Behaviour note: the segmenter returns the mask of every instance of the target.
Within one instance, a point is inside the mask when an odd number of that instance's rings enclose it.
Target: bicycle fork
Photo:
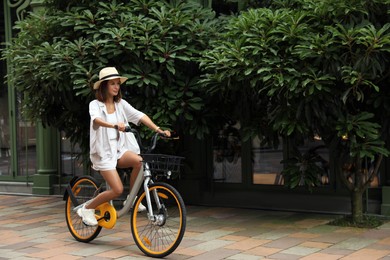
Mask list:
[[[147,205],[148,212],[148,216],[149,220],[155,223],[159,222],[157,214],[154,214],[153,211],[151,200],[151,196],[149,190],[149,184],[153,184],[154,183],[152,179],[151,178],[151,171],[150,171],[148,163],[145,163],[144,175],[145,179],[143,184],[144,188]],[[162,205],[160,202],[157,190],[155,188],[152,192],[158,211],[156,212],[159,212],[162,207]]]

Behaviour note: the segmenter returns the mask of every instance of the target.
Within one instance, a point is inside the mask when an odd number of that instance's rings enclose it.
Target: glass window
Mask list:
[[[23,115],[22,106],[22,102],[23,96],[19,92],[17,95],[17,137],[17,147],[18,165],[17,176],[24,176],[28,177],[34,175],[36,172],[36,138],[36,125],[31,121],[26,119]]]
[[[283,159],[283,151],[282,142],[276,147],[272,147],[268,145],[263,144],[258,137],[252,139],[252,164],[253,180],[253,184],[278,185],[283,185],[283,179],[281,175],[281,171],[283,170],[283,165],[280,163]]]
[[[12,171],[11,168],[11,143],[10,128],[9,111],[8,92],[8,88],[4,81],[5,77],[6,69],[6,64],[5,60],[0,60],[0,78],[3,80],[0,80],[0,176],[10,176]],[[5,42],[5,35],[4,28],[0,26],[0,42]],[[0,12],[4,14],[3,4],[0,4]]]
[[[8,92],[6,86],[5,87],[1,81],[0,83],[0,175],[4,175],[9,176],[11,172],[10,166],[11,162],[10,137],[9,123],[8,102]]]
[[[366,157],[366,158],[363,159],[363,166],[362,164],[363,176],[364,180],[368,180],[375,170],[378,158],[376,158],[373,160],[370,159]],[[380,187],[381,185],[381,172],[380,170],[376,173],[378,174],[371,177],[371,181],[369,185],[369,187],[373,188]]]
[[[330,176],[329,165],[329,151],[324,144],[320,136],[316,135],[312,138],[305,138],[302,145],[301,144],[298,148],[301,154],[307,158],[312,158],[316,161],[315,164],[322,170],[318,175],[320,185],[328,185]],[[313,156],[308,156],[310,154]]]
[[[61,174],[63,177],[67,177],[80,176],[84,174],[83,169],[83,164],[82,159],[80,155],[81,151],[78,145],[72,145],[69,139],[65,137],[65,135],[62,131],[61,136]]]
[[[18,120],[18,133],[17,140],[18,162],[19,160],[17,175],[20,176],[26,176],[26,177],[34,175],[36,172],[36,127],[34,123],[30,121],[22,120]]]
[[[4,82],[6,71],[7,73],[6,60],[0,60],[0,78],[4,80],[0,80],[0,174],[14,178],[18,176],[23,176],[27,178],[36,173],[36,130],[34,122],[29,121],[23,118],[21,103],[23,96],[19,94],[14,94],[14,90],[9,88]],[[16,33],[16,29],[11,32],[11,26],[15,21],[23,19],[30,7],[23,7],[22,1],[2,1],[6,4],[0,4],[0,13],[4,15],[3,23],[0,23],[0,42],[10,42],[9,36]],[[12,154],[17,155],[17,160],[12,160],[18,162],[17,169],[11,169],[11,159]],[[10,119],[10,110],[13,112],[12,116]],[[9,103],[10,99],[12,95],[12,103]],[[16,101],[16,108],[15,106],[14,101]],[[16,147],[14,142],[16,139]],[[13,153],[11,153],[11,148]]]
[[[241,140],[239,132],[239,123],[232,123],[227,125],[219,131],[218,135],[214,137],[213,154],[213,179],[215,182],[242,183],[241,153]]]

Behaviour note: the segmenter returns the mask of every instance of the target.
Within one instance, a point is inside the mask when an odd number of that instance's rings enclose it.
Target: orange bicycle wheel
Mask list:
[[[74,209],[75,207],[69,195],[66,198],[65,210],[66,222],[69,230],[72,235],[77,241],[84,242],[89,242],[96,238],[100,232],[102,228],[101,226],[89,226],[84,224],[82,220]],[[74,183],[72,187],[72,192],[79,203],[81,204],[86,202],[94,197],[98,191],[98,187],[95,180],[91,177],[87,176],[84,176],[77,179]]]
[[[165,183],[156,183],[149,186],[149,191],[151,199],[151,204],[153,211],[154,219],[149,218],[148,211],[139,212],[136,210],[141,203],[146,206],[147,205],[145,191],[136,199],[131,216],[131,224],[132,234],[136,244],[142,252],[151,257],[164,257],[172,253],[179,245],[184,235],[186,224],[186,210],[183,200],[177,190],[170,185]],[[162,205],[159,209],[158,205]]]

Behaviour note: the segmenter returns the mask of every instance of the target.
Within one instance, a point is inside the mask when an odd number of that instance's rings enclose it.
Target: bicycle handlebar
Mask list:
[[[135,132],[135,130],[133,130],[130,126],[126,126],[124,132]]]
[[[178,137],[174,136],[169,137],[164,133],[155,133],[151,139],[150,142],[150,146],[146,147],[143,145],[139,134],[137,130],[130,127],[131,126],[126,126],[124,132],[132,132],[135,136],[142,152],[145,153],[149,153],[154,150],[157,144],[157,141],[158,137],[163,137],[167,139],[175,139]]]

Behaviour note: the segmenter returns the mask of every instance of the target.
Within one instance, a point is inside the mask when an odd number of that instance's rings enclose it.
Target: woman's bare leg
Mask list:
[[[123,185],[118,173],[116,170],[110,170],[106,171],[100,171],[100,173],[109,186],[111,188],[101,193],[92,200],[89,204],[84,207],[87,209],[94,209],[105,202],[107,202],[114,199],[118,197],[122,194],[123,190]]]
[[[123,155],[118,161],[117,166],[119,168],[133,168],[132,171],[130,178],[130,191],[133,186],[136,179],[141,169],[142,165],[142,158],[138,155],[137,154],[130,151],[126,151]]]

